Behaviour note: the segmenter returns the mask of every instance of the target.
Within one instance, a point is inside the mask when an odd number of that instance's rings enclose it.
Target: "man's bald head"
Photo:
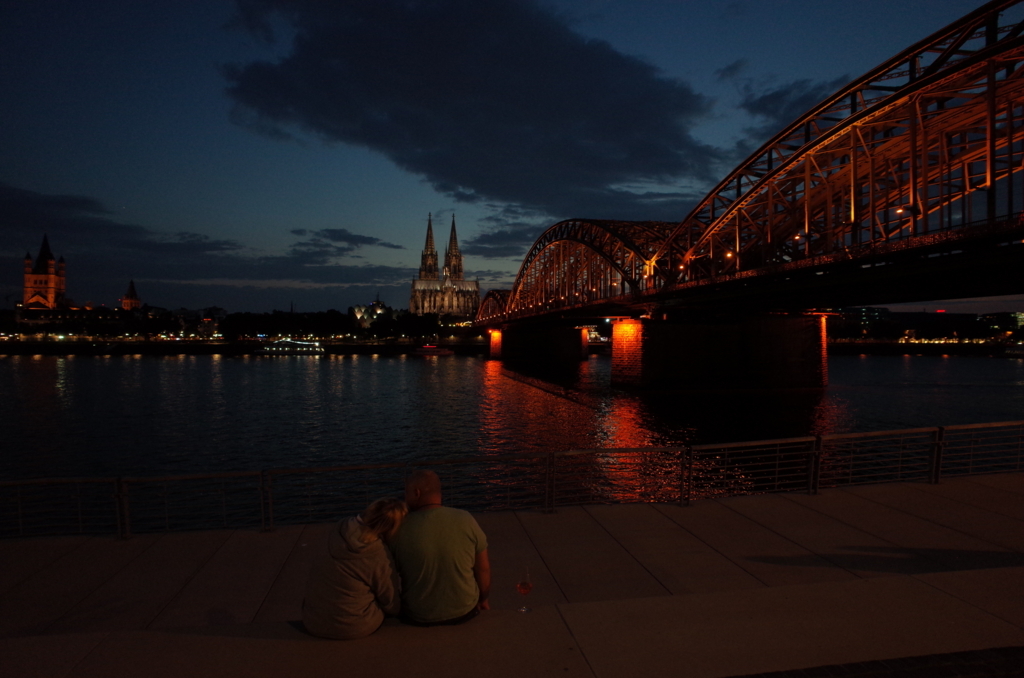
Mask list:
[[[407,478],[405,484],[405,500],[410,510],[416,510],[424,506],[441,504],[441,481],[435,472],[428,470],[415,470]]]

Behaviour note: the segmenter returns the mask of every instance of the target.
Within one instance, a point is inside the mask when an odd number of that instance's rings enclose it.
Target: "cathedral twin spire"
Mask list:
[[[438,256],[435,248],[432,229],[432,222],[431,215],[428,214],[428,221],[426,243],[421,258],[421,265],[419,275],[419,280],[438,280]]]
[[[453,280],[463,280],[464,273],[461,253],[458,246],[456,230],[455,219],[453,214],[449,241],[446,250],[443,271],[443,278]],[[438,259],[438,254],[435,247],[432,226],[432,215],[428,215],[428,223],[425,247],[422,254],[419,275],[419,280],[439,280]]]
[[[480,304],[479,281],[469,281],[464,279],[463,259],[458,245],[455,220],[453,215],[450,235],[444,257],[443,266],[439,268],[439,257],[435,245],[433,232],[432,215],[428,215],[426,243],[422,255],[419,277],[412,281],[409,310],[412,315],[436,314],[440,316],[453,316],[461,318],[470,318],[474,316]]]
[[[462,256],[458,246],[456,232],[455,218],[453,213],[450,236],[448,246],[446,249],[444,272],[445,277],[455,280],[463,280],[463,267]]]

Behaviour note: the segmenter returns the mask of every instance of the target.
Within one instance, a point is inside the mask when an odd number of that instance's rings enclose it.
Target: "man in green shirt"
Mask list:
[[[405,485],[405,499],[410,511],[390,545],[402,582],[402,618],[410,623],[422,625],[454,624],[466,621],[489,607],[490,569],[486,537],[472,515],[466,511],[442,506],[441,482],[435,472],[418,469],[409,476]]]

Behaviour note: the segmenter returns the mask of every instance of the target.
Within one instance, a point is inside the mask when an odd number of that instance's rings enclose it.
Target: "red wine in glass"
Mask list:
[[[533,587],[529,577],[528,568],[521,579],[516,585],[517,592],[524,597],[524,604],[525,602],[525,596],[530,593]],[[517,609],[520,613],[531,612],[531,609],[525,606],[525,604]]]

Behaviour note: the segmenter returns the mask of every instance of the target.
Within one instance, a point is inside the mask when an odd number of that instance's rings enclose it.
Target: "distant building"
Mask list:
[[[381,302],[378,295],[377,299],[368,306],[358,306],[350,307],[349,311],[355,326],[361,329],[368,329],[374,320],[387,320],[397,318],[397,313],[390,307]]]
[[[121,307],[123,310],[130,311],[141,309],[142,303],[136,291],[133,280],[131,280],[127,291],[121,300]]]
[[[228,315],[224,308],[217,307],[209,307],[201,309],[191,309],[181,308],[167,313],[176,320],[179,326],[181,336],[186,336],[206,338],[210,338],[218,332],[219,324]]]
[[[1018,312],[1002,312],[1000,313],[994,313],[981,316],[981,321],[985,323],[990,329],[998,331],[1009,332],[1015,331],[1021,328],[1024,323],[1024,313]]]
[[[24,262],[24,287],[22,308],[27,309],[38,310],[56,310],[65,306],[66,274],[66,265],[63,257],[56,261],[50,249],[47,236],[44,235],[39,255],[34,264],[31,255],[27,253]]]
[[[443,269],[438,270],[438,255],[434,244],[431,215],[428,216],[426,243],[421,258],[421,265],[418,279],[412,281],[412,286],[409,307],[410,314],[421,315],[429,313],[467,317],[474,316],[480,304],[479,282],[464,280],[463,259],[458,247],[454,215],[452,219],[450,238],[446,251]]]
[[[840,312],[844,318],[858,324],[863,327],[867,328],[876,323],[889,320],[892,314],[888,308],[870,307],[859,307],[851,309],[842,309]]]

